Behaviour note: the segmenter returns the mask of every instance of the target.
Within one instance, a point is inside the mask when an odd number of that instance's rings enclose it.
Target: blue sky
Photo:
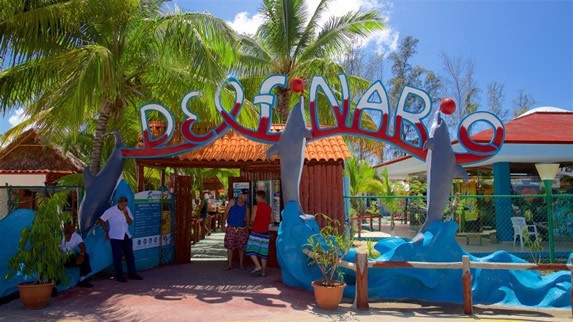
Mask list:
[[[510,107],[519,90],[523,89],[535,98],[537,106],[556,106],[573,111],[573,1],[426,1],[338,0],[331,8],[332,14],[339,14],[345,10],[363,8],[379,8],[387,18],[389,28],[383,33],[376,35],[368,48],[383,48],[386,52],[395,48],[400,39],[410,34],[419,39],[418,52],[412,61],[442,75],[443,71],[440,55],[443,52],[454,58],[472,59],[475,65],[475,78],[481,89],[481,108],[486,108],[486,85],[494,80],[505,84],[505,106]],[[240,32],[253,32],[261,19],[256,14],[261,2],[257,0],[178,0],[168,3],[190,11],[207,11],[227,21]],[[9,118],[17,119],[11,112],[0,121],[0,133],[10,127]],[[315,5],[318,0],[306,0],[311,5]],[[387,65],[385,75],[390,75]]]

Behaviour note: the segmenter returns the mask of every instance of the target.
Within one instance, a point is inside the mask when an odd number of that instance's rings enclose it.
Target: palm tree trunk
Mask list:
[[[102,104],[98,118],[97,124],[95,132],[93,148],[90,157],[90,165],[89,167],[91,175],[95,176],[99,171],[101,166],[101,162],[103,146],[103,139],[106,132],[107,126],[111,111],[111,106],[108,102]]]
[[[280,121],[285,124],[286,124],[290,110],[290,104],[291,100],[290,91],[288,88],[279,88],[278,107],[277,113],[278,112],[280,117]]]

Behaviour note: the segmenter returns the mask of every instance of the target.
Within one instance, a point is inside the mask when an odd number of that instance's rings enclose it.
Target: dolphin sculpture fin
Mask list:
[[[424,142],[423,146],[423,150],[432,150],[434,149],[435,141],[433,138],[429,138]]]
[[[279,155],[279,146],[278,144],[274,144],[267,150],[266,155],[267,159],[270,160],[273,155]]]
[[[312,130],[310,129],[306,129],[305,132],[305,138],[310,139],[312,138]]]
[[[83,171],[83,181],[87,190],[88,186],[89,187],[94,180],[95,178],[91,174],[88,167],[85,167]]]
[[[467,172],[461,165],[457,164],[455,168],[455,177],[462,178],[464,183],[467,183],[469,178]]]

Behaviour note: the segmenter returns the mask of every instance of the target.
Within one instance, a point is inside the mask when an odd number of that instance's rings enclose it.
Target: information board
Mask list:
[[[156,200],[136,200],[134,207],[134,228],[133,249],[137,250],[155,247],[160,247],[161,222],[162,204]]]

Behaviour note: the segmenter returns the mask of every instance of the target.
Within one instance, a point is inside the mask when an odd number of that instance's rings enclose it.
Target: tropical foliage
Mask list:
[[[0,110],[5,111],[20,106],[31,119],[21,127],[32,125],[44,133],[63,132],[73,137],[82,130],[95,136],[88,161],[92,175],[99,170],[104,142],[104,133],[121,124],[133,124],[137,116],[136,106],[149,100],[160,101],[168,106],[178,106],[181,95],[194,88],[203,89],[207,98],[226,77],[234,58],[235,34],[224,21],[204,13],[174,12],[160,12],[159,1],[143,0],[41,0],[17,1],[1,0],[0,13],[0,56],[8,56],[8,67],[0,73]],[[196,112],[201,119],[213,120],[214,109],[201,109]]]
[[[256,87],[270,74],[284,74],[309,80],[313,74],[321,74],[333,80],[344,69],[337,61],[350,43],[358,38],[363,38],[383,28],[382,19],[379,12],[374,10],[363,12],[350,12],[340,17],[324,17],[327,7],[332,4],[333,0],[321,0],[314,12],[310,12],[303,0],[263,0],[263,4],[260,10],[265,19],[263,23],[253,37],[245,36],[241,38],[242,47],[236,68],[239,72],[247,89]],[[291,92],[289,88],[279,87],[277,109],[281,121],[285,122],[288,116],[291,99]]]
[[[70,214],[61,211],[64,207],[67,201],[69,192],[59,192],[50,197],[46,196],[38,196],[38,208],[31,226],[27,227],[22,230],[17,253],[8,261],[8,273],[5,278],[10,279],[17,274],[21,274],[27,277],[35,277],[37,283],[48,283],[54,281],[66,281],[66,275],[64,265],[66,258],[65,254],[61,251],[60,246],[63,239],[63,231],[62,222],[71,220]]]
[[[139,142],[138,106],[150,101],[158,101],[169,108],[177,120],[185,117],[178,107],[182,95],[192,89],[202,89],[205,99],[192,100],[188,107],[197,114],[202,124],[208,127],[220,121],[215,108],[203,108],[230,73],[237,73],[248,91],[254,92],[268,74],[278,73],[310,79],[312,74],[324,74],[334,85],[338,73],[344,71],[339,61],[348,45],[383,28],[382,18],[377,10],[349,12],[341,17],[325,17],[326,10],[333,0],[321,0],[314,11],[310,11],[303,0],[263,0],[260,11],[266,19],[254,36],[239,36],[222,20],[208,14],[162,9],[160,0],[34,0],[22,1],[0,0],[0,57],[5,68],[0,71],[0,110],[4,112],[22,107],[28,119],[7,133],[8,137],[17,135],[31,125],[48,140],[64,147],[85,161],[91,173],[97,174],[102,160],[113,150],[113,140],[105,137],[108,131],[119,130],[126,146],[134,146]],[[277,88],[279,117],[285,122],[289,111],[291,94],[289,88]],[[252,122],[255,111],[248,101],[241,113],[242,123]],[[135,162],[127,159],[125,177],[130,182],[135,183]],[[360,77],[350,76],[350,82],[365,83]],[[145,174],[157,180],[157,171],[150,170]],[[233,94],[227,89],[223,93],[225,100]],[[79,176],[66,179],[78,182]]]
[[[313,252],[315,256],[309,257],[310,265],[316,264],[320,270],[323,278],[321,282],[322,286],[329,287],[336,286],[340,284],[343,277],[342,273],[339,269],[340,260],[345,256],[353,244],[351,240],[345,234],[338,221],[332,219],[326,215],[321,214],[327,224],[321,229],[320,233],[312,235],[308,238],[307,243],[303,247]]]

